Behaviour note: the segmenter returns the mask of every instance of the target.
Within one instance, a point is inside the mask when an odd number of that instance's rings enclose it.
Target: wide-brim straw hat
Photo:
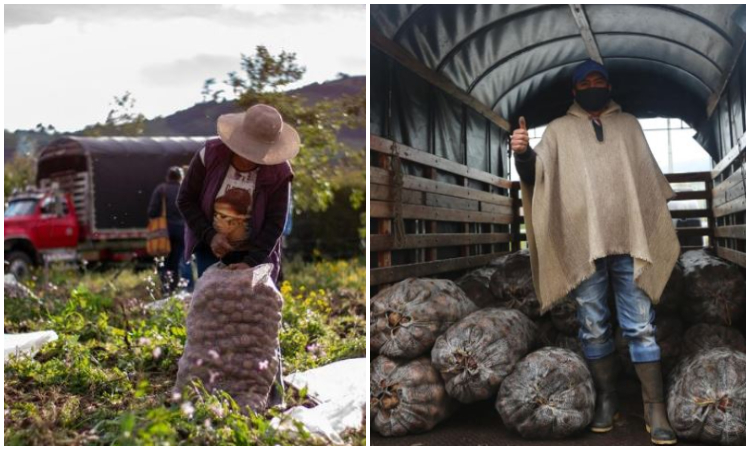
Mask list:
[[[251,107],[245,113],[232,113],[219,116],[217,123],[218,134],[222,141],[236,154],[257,164],[266,165],[275,165],[291,159],[298,154],[300,147],[300,139],[296,130],[284,121],[279,111],[269,105],[259,104]]]

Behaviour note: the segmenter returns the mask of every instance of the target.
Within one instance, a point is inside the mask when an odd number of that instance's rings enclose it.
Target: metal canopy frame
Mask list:
[[[679,113],[678,117],[697,129],[707,120],[723,90],[740,54],[744,54],[745,32],[734,20],[739,5],[463,5],[372,5],[371,10],[371,29],[389,39],[427,67],[511,123],[523,112],[544,111],[526,118],[531,127],[542,125],[565,113],[566,106],[559,92],[563,80],[568,80],[573,67],[585,58],[602,59],[605,65],[612,65],[629,76],[619,84],[628,82],[635,73],[641,79],[660,80],[659,95],[622,85],[628,93],[621,105],[639,118]],[[619,87],[613,84],[616,101]]]

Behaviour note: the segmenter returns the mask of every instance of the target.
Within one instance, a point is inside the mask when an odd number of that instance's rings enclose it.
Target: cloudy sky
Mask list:
[[[6,5],[4,9],[5,117],[4,129],[31,129],[37,124],[52,125],[61,131],[73,131],[105,119],[114,98],[130,90],[136,100],[136,110],[150,118],[184,109],[200,101],[204,81],[209,78],[224,80],[229,71],[239,71],[240,54],[253,54],[257,45],[265,45],[274,55],[283,50],[296,53],[298,61],[308,69],[301,85],[333,79],[339,73],[362,75],[366,73],[367,27],[365,6],[352,5]]]

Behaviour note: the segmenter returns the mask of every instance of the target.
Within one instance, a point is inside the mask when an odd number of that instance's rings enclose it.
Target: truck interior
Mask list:
[[[695,140],[711,159],[711,170],[664,174],[678,195],[669,204],[683,251],[704,248],[732,264],[745,268],[745,148],[746,56],[745,5],[372,5],[370,11],[370,144],[371,296],[387,286],[410,277],[455,278],[502,255],[525,248],[523,204],[518,181],[512,181],[509,136],[523,115],[530,129],[540,127],[565,114],[573,99],[570,79],[574,67],[589,58],[604,64],[609,71],[613,99],[638,119],[667,118],[695,129]],[[451,444],[530,444],[517,437],[496,430],[501,424],[491,407],[458,415],[434,434],[385,439],[372,432],[373,445]],[[568,441],[565,444],[616,444],[612,436]],[[685,208],[673,207],[681,202],[699,200],[701,207]]]

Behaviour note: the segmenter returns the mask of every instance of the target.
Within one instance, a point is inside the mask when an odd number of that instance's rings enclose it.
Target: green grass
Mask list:
[[[27,284],[40,299],[5,299],[5,334],[52,329],[58,333],[60,339],[47,345],[33,358],[14,358],[5,364],[4,438],[6,445],[296,445],[322,443],[302,431],[295,436],[281,434],[270,429],[270,420],[280,412],[273,409],[261,415],[243,413],[226,393],[210,395],[196,385],[189,399],[172,399],[171,392],[186,336],[184,305],[174,297],[162,310],[151,310],[144,306],[159,297],[157,276],[149,271],[135,272],[131,269],[84,274],[64,269],[52,269],[43,283],[44,276],[38,272]],[[304,370],[338,360],[365,356],[365,270],[363,260],[305,263],[295,261],[285,266],[286,279],[281,288],[285,298],[281,339],[285,373]],[[286,394],[288,405],[308,404],[303,395],[288,388]],[[347,437],[347,443],[365,445],[365,427]]]

